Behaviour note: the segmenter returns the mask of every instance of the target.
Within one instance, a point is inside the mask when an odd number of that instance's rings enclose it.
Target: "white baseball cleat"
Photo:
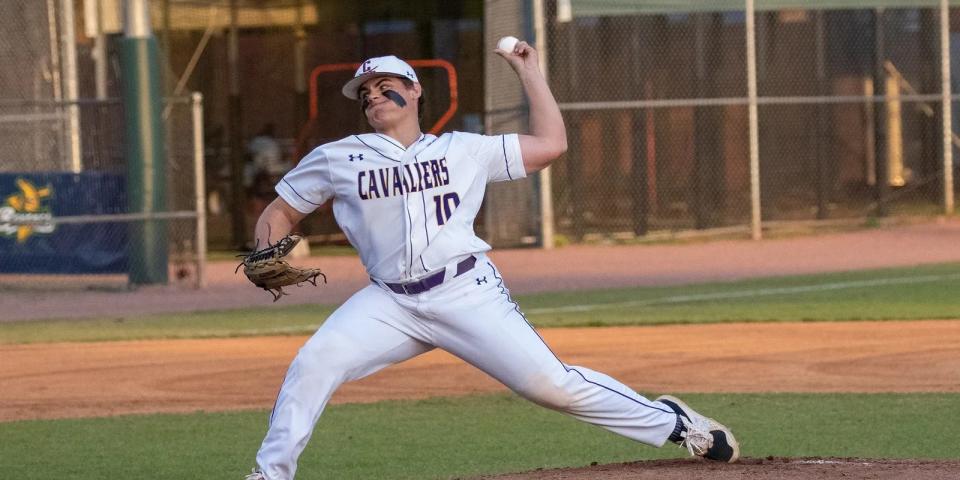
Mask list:
[[[256,469],[253,469],[252,473],[246,476],[244,480],[267,480],[265,476],[261,472]]]
[[[683,438],[678,444],[687,448],[691,455],[717,461],[731,463],[736,462],[740,456],[739,445],[732,433],[727,427],[712,419],[699,414],[682,401],[672,396],[664,395],[655,400],[668,406],[680,417],[684,427]]]

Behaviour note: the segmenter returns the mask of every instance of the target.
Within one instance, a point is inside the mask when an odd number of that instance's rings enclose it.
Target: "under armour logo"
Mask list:
[[[479,285],[487,283],[487,278],[485,275],[484,277],[476,278],[477,285]]]
[[[353,162],[354,160],[360,161],[364,160],[362,152],[361,154],[349,154],[349,161]]]

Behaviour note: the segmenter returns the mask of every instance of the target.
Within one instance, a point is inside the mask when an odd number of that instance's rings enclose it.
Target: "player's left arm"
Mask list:
[[[498,49],[494,51],[503,57],[517,73],[529,102],[529,135],[519,135],[521,153],[526,173],[529,174],[543,169],[567,150],[567,140],[565,127],[559,107],[539,67],[538,52],[526,42],[520,41],[512,52],[505,52]]]
[[[276,197],[264,210],[258,219],[255,229],[255,239],[258,250],[273,244],[278,240],[289,234],[293,229],[307,214],[300,212],[290,205],[281,197]]]

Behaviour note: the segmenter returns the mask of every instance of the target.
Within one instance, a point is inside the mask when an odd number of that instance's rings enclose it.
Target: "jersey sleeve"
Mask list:
[[[469,148],[479,163],[486,168],[488,175],[488,183],[521,179],[526,177],[525,168],[523,164],[518,134],[509,134],[488,136],[473,134],[465,134],[465,141],[469,144]]]
[[[311,213],[334,195],[334,187],[332,182],[327,157],[319,147],[309,154],[293,169],[286,174],[275,187],[276,192],[291,206],[298,211],[305,214]]]

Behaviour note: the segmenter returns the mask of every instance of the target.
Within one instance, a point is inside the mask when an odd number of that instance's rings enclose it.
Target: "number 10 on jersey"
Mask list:
[[[452,192],[441,195],[437,195],[433,197],[436,210],[436,217],[438,225],[442,226],[450,217],[454,209],[459,205],[460,201],[456,192]]]

